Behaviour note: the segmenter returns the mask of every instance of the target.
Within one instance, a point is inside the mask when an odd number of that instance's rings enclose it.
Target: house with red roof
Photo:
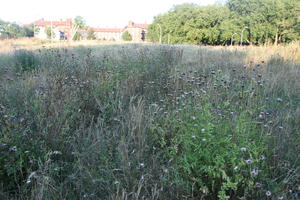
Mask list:
[[[121,28],[92,28],[95,33],[95,35],[98,40],[109,41],[122,41],[122,37],[123,29]]]
[[[65,39],[70,40],[73,34],[72,31],[77,30],[81,35],[84,40],[87,34],[87,30],[85,29],[75,30],[74,25],[72,19],[66,19],[64,22],[63,20],[57,21],[47,21],[43,19],[30,23],[34,25],[34,37],[42,39],[46,39],[50,36],[46,32],[52,29],[52,40],[58,40]],[[123,28],[91,28],[95,33],[95,35],[98,40],[109,41],[122,41],[122,34],[126,31],[128,31],[132,37],[132,42],[142,42],[146,40],[146,36],[147,32],[148,24],[137,24],[131,21],[129,21],[128,25]]]
[[[129,21],[128,25],[123,28],[93,28],[93,29],[95,32],[96,37],[101,40],[118,41],[122,41],[122,34],[127,30],[132,37],[132,41],[135,42],[142,42],[146,40],[146,36],[147,32],[148,24],[137,24],[131,21]]]
[[[136,42],[140,42],[145,41],[147,32],[148,24],[137,24],[131,21],[130,20],[128,24],[124,29],[124,31],[128,31],[132,37],[132,41]]]
[[[52,30],[51,35],[53,40],[67,39],[71,39],[71,34],[73,24],[72,19],[66,19],[64,22],[63,20],[57,21],[47,21],[43,19],[40,19],[36,21],[32,23],[30,23],[34,25],[34,37],[36,37],[42,39],[47,39],[48,37],[47,33],[47,28],[51,30]]]

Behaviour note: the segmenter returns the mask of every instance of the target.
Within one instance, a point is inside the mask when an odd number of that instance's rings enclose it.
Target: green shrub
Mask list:
[[[131,35],[128,31],[125,31],[122,35],[122,39],[125,41],[131,41],[132,40],[132,36]]]
[[[13,52],[14,67],[16,72],[31,71],[36,69],[39,65],[39,60],[33,51],[25,50],[17,50]]]
[[[89,30],[88,28],[87,39],[90,40],[95,40],[96,39],[95,32],[91,27]]]
[[[185,189],[196,198],[215,199],[225,199],[247,197],[254,197],[256,189],[256,183],[264,182],[267,173],[265,160],[266,146],[264,137],[257,137],[257,132],[256,123],[247,112],[241,112],[232,116],[228,112],[228,115],[222,118],[215,113],[212,105],[206,100],[197,101],[192,104],[190,100],[185,102],[186,105],[195,104],[193,108],[182,109],[178,115],[178,111],[169,113],[161,126],[160,130],[164,130],[165,126],[172,127],[171,130],[165,130],[164,133],[172,132],[172,137],[162,134],[160,140],[163,148],[168,148],[167,158],[172,161],[175,166],[173,173],[173,181]],[[226,106],[218,105],[218,109],[226,108],[227,102]]]
[[[36,134],[36,118],[34,115],[38,113],[38,103],[35,99],[33,94],[28,91],[30,90],[23,88],[21,89],[8,90],[6,95],[1,94],[1,104],[6,106],[4,110],[0,110],[0,174],[1,184],[0,188],[3,192],[18,193],[22,193],[24,188],[23,186],[29,174],[38,168],[38,162],[41,161],[46,150],[45,147],[44,142],[40,135]],[[27,104],[27,107],[23,105]],[[20,87],[17,83],[16,85]],[[28,104],[29,101],[31,105]]]
[[[52,39],[56,37],[54,32],[52,28],[50,27],[46,27],[45,30],[45,34],[46,34],[48,39]]]

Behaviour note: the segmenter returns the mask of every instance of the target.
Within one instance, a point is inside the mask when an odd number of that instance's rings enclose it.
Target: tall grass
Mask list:
[[[129,43],[131,42],[118,41],[120,42],[112,41],[88,40],[72,41],[66,41],[62,40],[58,41],[52,41],[48,39],[28,38],[19,38],[17,39],[8,39],[0,40],[0,53],[12,52],[12,51],[21,49],[34,50],[43,48],[47,49],[52,48],[71,47],[80,46],[90,46],[103,45],[124,44]]]
[[[32,51],[23,50],[0,55],[0,199],[152,199],[298,199],[300,194],[300,158],[298,153],[300,149],[300,65],[298,59],[299,47],[295,46],[277,50],[266,48],[222,48],[187,46],[147,45],[128,44],[106,46],[41,49]]]

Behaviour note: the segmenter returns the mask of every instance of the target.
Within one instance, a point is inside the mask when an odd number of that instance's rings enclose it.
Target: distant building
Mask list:
[[[132,37],[132,41],[137,42],[142,42],[146,40],[146,36],[147,32],[148,24],[135,24],[134,22],[130,21],[129,21],[128,25],[123,28],[93,28],[93,29],[95,32],[96,38],[101,40],[118,41],[123,41],[122,36],[122,34],[126,31],[128,31]]]
[[[132,37],[132,41],[136,42],[140,42],[145,41],[147,32],[148,24],[135,24],[135,23],[131,21],[130,20],[128,24],[124,29],[124,31],[128,31],[130,33]]]
[[[100,40],[107,41],[122,41],[122,37],[123,29],[117,28],[93,28],[93,29],[95,33],[96,38]]]
[[[45,21],[43,18],[32,23],[30,23],[34,25],[34,37],[42,39],[47,39],[46,28],[48,28],[52,29],[52,33],[53,33],[52,37],[54,40],[67,39],[71,39],[71,32],[73,24],[72,19],[68,19],[65,21],[62,20],[58,21]]]
[[[128,25],[123,28],[91,28],[94,30],[96,38],[99,40],[110,41],[123,41],[122,35],[126,30],[131,34],[133,42],[142,42],[146,40],[148,24],[137,24],[131,21],[129,21]],[[47,39],[48,37],[46,31],[47,28],[51,28],[53,33],[52,37],[54,40],[58,40],[65,39],[70,40],[71,38],[73,26],[74,24],[70,18],[65,21],[62,20],[58,21],[45,21],[43,18],[32,23],[30,23],[34,25],[34,37],[42,39]],[[78,30],[82,38],[86,38],[87,34],[87,30],[83,29]],[[23,25],[26,26],[28,25]]]

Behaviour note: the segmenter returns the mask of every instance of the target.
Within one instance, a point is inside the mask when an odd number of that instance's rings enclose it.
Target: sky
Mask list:
[[[57,20],[69,18],[73,18],[78,15],[83,17],[85,20],[87,25],[94,27],[109,27],[113,28],[118,27],[122,28],[127,25],[128,21],[130,20],[136,23],[150,23],[153,21],[153,17],[166,12],[171,9],[175,5],[185,3],[195,3],[199,5],[205,5],[214,4],[215,0],[146,0],[148,1],[140,0],[66,0],[0,0],[0,19],[5,21],[16,22],[19,24],[27,24],[39,19],[43,18],[46,20]]]

